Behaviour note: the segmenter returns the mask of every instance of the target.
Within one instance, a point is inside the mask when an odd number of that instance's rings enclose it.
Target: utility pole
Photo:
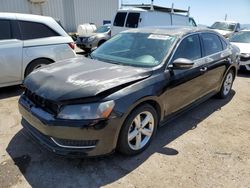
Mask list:
[[[151,11],[155,10],[154,9],[153,1],[155,0],[151,0],[150,12]]]

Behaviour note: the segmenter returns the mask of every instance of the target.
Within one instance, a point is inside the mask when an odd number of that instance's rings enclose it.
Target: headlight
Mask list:
[[[91,41],[95,40],[96,37],[94,36],[92,36],[88,38],[88,42],[93,42]]]
[[[77,105],[69,105],[62,108],[57,117],[57,118],[62,119],[81,120],[103,119],[109,118],[108,117],[112,111],[115,104],[114,101],[106,101],[108,102],[98,103],[81,104]]]

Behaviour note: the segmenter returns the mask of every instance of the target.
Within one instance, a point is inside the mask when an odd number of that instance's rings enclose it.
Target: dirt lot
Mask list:
[[[143,153],[134,157],[126,157],[116,154],[104,158],[86,159],[68,159],[60,157],[48,152],[32,141],[25,133],[22,129],[20,123],[20,116],[18,112],[17,105],[18,95],[22,92],[20,87],[0,88],[0,187],[81,187],[98,187],[102,186],[113,187],[228,187],[250,187],[250,74],[243,73],[236,80],[231,95],[228,99],[224,100],[211,99],[190,111],[159,129],[158,133],[151,146]]]

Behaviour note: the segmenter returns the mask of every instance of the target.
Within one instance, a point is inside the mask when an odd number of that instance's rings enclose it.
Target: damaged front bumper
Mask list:
[[[22,95],[19,100],[19,110],[22,116],[22,124],[25,130],[37,141],[46,148],[51,151],[58,154],[62,155],[82,157],[89,156],[96,156],[103,155],[111,153],[115,150],[120,128],[122,124],[121,119],[117,118],[99,121],[89,120],[82,121],[78,120],[62,120],[56,119],[53,115],[38,107],[34,104],[24,95]]]

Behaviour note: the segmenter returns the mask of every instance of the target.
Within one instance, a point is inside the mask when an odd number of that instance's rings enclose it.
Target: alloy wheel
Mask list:
[[[224,95],[228,95],[229,91],[230,92],[233,82],[233,74],[230,72],[229,72],[226,77],[224,82],[224,86],[223,93]]]
[[[134,150],[138,150],[144,147],[149,141],[154,131],[155,121],[153,115],[148,111],[144,111],[137,115],[132,122],[129,128],[128,135],[128,144],[130,148]]]

